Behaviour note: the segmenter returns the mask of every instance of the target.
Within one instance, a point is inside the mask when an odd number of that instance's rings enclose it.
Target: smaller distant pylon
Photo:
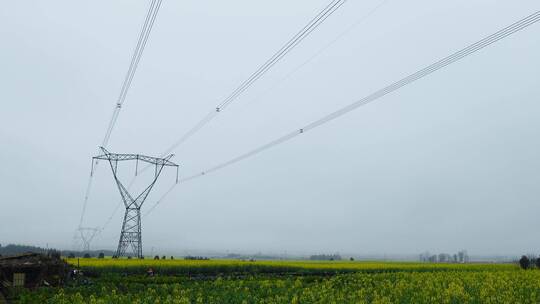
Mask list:
[[[83,251],[90,251],[90,245],[92,241],[101,231],[102,230],[98,227],[80,227],[76,230],[79,232],[79,236],[82,241],[83,249]]]

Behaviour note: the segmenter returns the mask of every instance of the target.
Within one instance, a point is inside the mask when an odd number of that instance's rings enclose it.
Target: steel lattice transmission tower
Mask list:
[[[96,236],[101,231],[99,227],[80,227],[76,230],[79,232],[79,236],[83,243],[83,251],[87,252],[90,251],[90,245],[92,241]]]
[[[164,167],[168,166],[177,168],[176,182],[178,182],[178,165],[168,160],[174,156],[172,154],[164,158],[159,158],[136,154],[119,154],[111,153],[103,147],[100,147],[104,154],[94,157],[92,163],[96,160],[107,160],[109,163],[126,209],[118,246],[115,257],[121,257],[125,255],[128,248],[131,247],[134,256],[138,258],[143,258],[142,251],[141,214],[140,210],[143,204],[161,173]],[[118,170],[118,161],[136,161],[136,173],[139,161],[145,162],[155,166],[155,170],[154,177],[150,184],[136,197],[131,196],[128,191],[119,179],[117,174]]]

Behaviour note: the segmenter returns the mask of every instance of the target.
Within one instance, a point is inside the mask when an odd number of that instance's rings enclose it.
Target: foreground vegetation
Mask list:
[[[43,288],[32,292],[23,290],[20,296],[20,303],[187,303],[540,303],[540,271],[522,270],[516,265],[463,264],[384,263],[362,262],[304,262],[272,261],[252,262],[230,261],[138,260],[80,259],[81,268],[94,273],[89,284],[78,283],[61,289]],[[142,274],[151,266],[158,274],[152,277]],[[69,262],[76,264],[76,259]]]

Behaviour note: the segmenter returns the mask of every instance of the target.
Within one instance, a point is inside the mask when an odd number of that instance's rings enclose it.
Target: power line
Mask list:
[[[281,49],[244,82],[228,97],[216,108],[222,110],[228,105],[239,95],[244,91],[256,80],[289,52],[314,30],[340,7],[346,2],[338,0],[328,5],[323,12],[320,13],[294,37]]]
[[[185,133],[171,146],[167,150],[160,155],[162,156],[168,154],[200,130],[212,120],[230,104],[234,101],[255,82],[265,74],[284,57],[290,52],[308,36],[329,17],[344,4],[347,0],[332,0],[329,4],[314,17],[298,32],[288,41],[262,65],[243,82],[219,104],[214,109],[209,112],[191,128]],[[105,227],[110,221],[119,208],[119,205],[113,212],[104,226]],[[140,172],[144,172],[150,166],[145,166]],[[133,183],[134,177],[131,183]]]
[[[157,201],[143,216],[143,218],[144,218],[150,214],[169,194],[173,191],[177,184],[174,184],[160,197]]]
[[[229,105],[233,102],[255,82],[263,76],[269,70],[291,51],[299,44],[347,1],[345,0],[332,0],[329,4],[312,19],[281,48],[269,59],[254,72],[220,103],[200,120],[190,129],[185,133],[171,146],[161,155],[164,155],[169,153],[183,143],[189,138],[200,130]]]
[[[281,83],[300,70],[309,63],[354,29],[357,26],[366,20],[374,14],[378,10],[390,0],[383,0],[367,13],[357,20],[344,31],[342,32],[335,38],[321,48],[313,55],[301,64],[294,69],[283,78],[277,82],[268,90],[264,93],[267,93]],[[216,111],[212,111],[192,129],[194,133],[195,132],[216,116],[218,112]],[[174,184],[158,199],[156,204],[155,204],[145,213],[144,217],[151,213],[160,203],[176,186],[176,184]],[[182,142],[188,137],[192,135],[189,131],[180,142]],[[189,179],[184,179],[179,181],[181,182]]]
[[[160,9],[162,0],[152,0],[150,7],[146,16],[144,24],[139,37],[138,42],[132,57],[128,71],[125,76],[121,91],[116,104],[105,136],[101,146],[106,147],[117,120],[122,106],[125,101],[128,92],[131,86],[132,81],[150,34],[159,10]]]
[[[159,10],[160,9],[162,0],[152,0],[149,7],[142,27],[138,39],[137,44],[133,53],[129,67],[123,82],[121,90],[116,103],[112,112],[112,115],[106,130],[101,146],[107,147],[113,130],[116,124],[120,111],[125,100],[140,60],[147,42]],[[90,174],[87,185],[79,224],[79,228],[82,225],[87,206],[92,185],[93,178]],[[96,161],[95,169],[97,169],[98,162]]]
[[[382,0],[379,4],[369,11],[364,15],[358,19],[332,40],[325,45],[317,51],[310,57],[306,60],[297,66],[282,78],[274,83],[273,85],[257,97],[251,101],[255,101],[261,98],[277,87],[283,82],[299,71],[323,53],[337,42],[342,38],[348,34],[356,27],[371,17],[377,11],[390,0]]]
[[[257,148],[196,174],[187,177],[180,180],[180,182],[185,182],[197,178],[224,168],[253,156],[302,134],[337,118],[360,107],[378,99],[420,79],[425,77],[478,51],[535,23],[540,20],[540,10],[502,29],[497,32],[482,39],[440,60],[381,89],[361,99],[338,110],[324,116],[306,125],[302,128],[293,131]],[[165,198],[175,188],[175,184],[159,199],[145,215],[146,216],[152,212]]]
[[[87,185],[83,202],[83,207],[81,213],[79,225],[79,227],[81,227],[83,222],[84,216],[85,214],[88,201],[90,192],[92,185],[93,181],[93,177],[91,174],[88,179]]]

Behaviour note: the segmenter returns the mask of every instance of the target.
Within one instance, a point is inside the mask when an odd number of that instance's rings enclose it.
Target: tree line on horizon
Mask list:
[[[10,244],[3,246],[0,243],[0,256],[4,256],[17,255],[27,253],[34,253],[47,254],[52,251],[56,252],[60,252],[62,256],[73,257],[98,256],[101,253],[107,256],[111,256],[115,253],[113,251],[105,250],[85,251],[63,250],[59,250],[52,248],[44,248],[36,246],[26,245]]]
[[[421,262],[440,263],[466,263],[470,262],[469,256],[466,250],[462,250],[452,255],[447,253],[431,254],[427,252],[420,254],[419,259]]]

